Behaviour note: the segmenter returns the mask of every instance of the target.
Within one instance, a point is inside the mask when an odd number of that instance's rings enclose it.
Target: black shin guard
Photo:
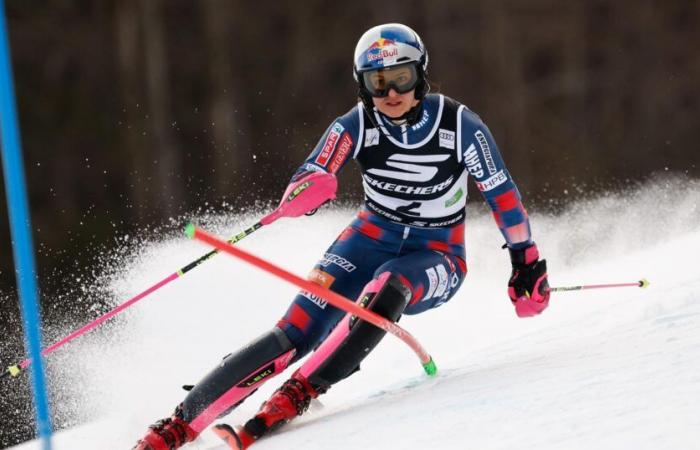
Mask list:
[[[307,378],[313,386],[327,387],[349,376],[358,370],[361,362],[374,348],[387,332],[353,316],[349,322],[341,321],[338,326],[349,326],[350,330],[347,336],[325,361]],[[394,322],[398,321],[411,295],[410,290],[394,275],[390,275],[376,293],[371,292],[364,294],[359,303],[366,308]]]
[[[236,386],[243,387],[252,387],[276,375],[275,360],[286,353],[291,351],[294,347],[282,330],[275,327],[238,351],[225,357],[222,362],[190,390],[182,405],[182,413],[184,420],[191,422],[231,389]],[[227,407],[220,415],[225,415],[245,399],[240,399],[239,401]]]

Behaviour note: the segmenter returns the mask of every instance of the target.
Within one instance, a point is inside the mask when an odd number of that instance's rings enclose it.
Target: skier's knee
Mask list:
[[[353,316],[349,321],[343,321],[337,326],[349,328],[337,332],[343,332],[346,336],[334,347],[323,350],[329,352],[329,357],[309,375],[309,380],[316,385],[329,386],[349,376],[358,370],[361,362],[376,346],[386,333],[386,331],[358,318]],[[394,322],[398,320],[410,297],[410,289],[397,277],[386,271],[368,284],[358,300],[361,305],[371,311]],[[324,342],[324,346],[334,344]]]
[[[358,302],[371,311],[394,322],[398,320],[411,296],[410,289],[400,275],[389,271],[377,273],[375,278],[369,283],[366,286],[359,298]]]

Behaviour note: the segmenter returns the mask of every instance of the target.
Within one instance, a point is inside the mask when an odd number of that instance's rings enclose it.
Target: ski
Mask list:
[[[237,450],[245,450],[256,441],[254,438],[246,433],[240,426],[237,431],[227,424],[218,424],[213,426],[213,432],[228,445],[230,449]]]

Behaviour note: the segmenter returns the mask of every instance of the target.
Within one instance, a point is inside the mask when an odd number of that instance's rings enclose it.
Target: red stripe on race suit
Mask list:
[[[383,230],[379,227],[369,222],[363,222],[359,227],[360,232],[366,235],[375,240],[379,239],[383,235]]]
[[[449,245],[447,243],[440,241],[429,241],[428,244],[428,248],[432,250],[435,250],[443,252],[448,253],[450,249]]]
[[[347,227],[340,235],[338,238],[339,241],[344,241],[350,238],[354,233],[355,232],[351,227]]]
[[[508,191],[495,197],[494,201],[496,205],[497,210],[503,212],[508,211],[517,207],[520,203],[515,190],[513,189]]]
[[[449,235],[448,242],[453,245],[464,245],[465,225],[466,224],[462,223],[452,228]]]
[[[302,331],[305,331],[311,319],[309,315],[299,306],[293,303],[290,310],[278,323],[278,327],[282,329],[282,325],[286,324],[290,324]]]

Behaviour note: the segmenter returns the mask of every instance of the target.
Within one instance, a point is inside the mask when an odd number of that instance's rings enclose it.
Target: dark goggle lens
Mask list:
[[[397,93],[402,94],[413,90],[416,86],[419,80],[417,69],[414,64],[407,64],[383,69],[379,69],[362,73],[365,88],[373,97],[384,97],[388,96],[389,90],[393,88]]]

